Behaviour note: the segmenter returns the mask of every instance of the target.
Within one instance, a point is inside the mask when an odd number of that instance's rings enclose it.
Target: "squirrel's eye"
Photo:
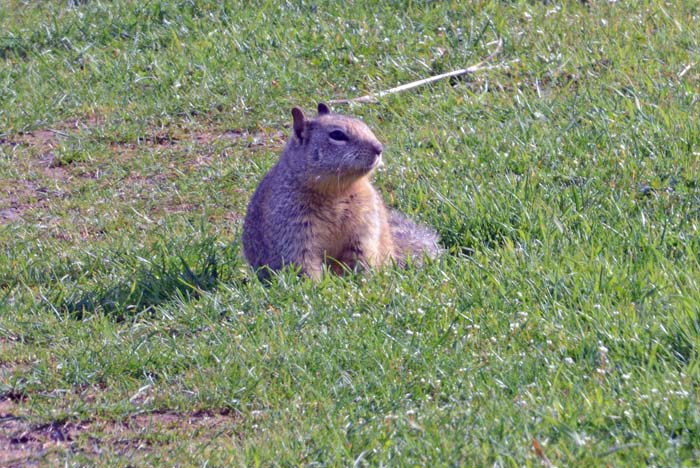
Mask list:
[[[333,140],[340,141],[348,141],[348,135],[343,132],[339,130],[334,130],[329,133],[329,137]]]

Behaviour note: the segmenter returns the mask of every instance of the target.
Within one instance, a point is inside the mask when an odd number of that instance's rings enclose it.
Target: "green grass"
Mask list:
[[[700,96],[700,8],[695,1],[563,2],[276,2],[0,1],[0,373],[0,462],[113,466],[160,465],[499,466],[697,466],[700,462]],[[362,117],[386,145],[387,168],[375,177],[387,203],[436,228],[449,255],[421,269],[388,269],[369,275],[326,277],[317,285],[284,272],[268,286],[259,283],[241,257],[240,224],[254,186],[279,155],[290,126],[292,105],[313,109],[317,101],[356,96],[475,63],[503,37],[502,68],[388,97],[373,105],[336,106],[336,110]]]

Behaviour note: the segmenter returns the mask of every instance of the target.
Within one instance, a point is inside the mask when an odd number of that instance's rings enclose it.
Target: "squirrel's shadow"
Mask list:
[[[100,311],[116,321],[121,321],[178,298],[197,299],[203,292],[215,289],[221,279],[222,256],[227,260],[238,258],[233,252],[217,252],[212,244],[196,246],[196,251],[187,255],[179,254],[174,256],[160,255],[157,261],[152,262],[136,271],[131,281],[126,281],[89,291],[79,292],[63,301],[61,309],[74,319],[81,320],[94,313]]]

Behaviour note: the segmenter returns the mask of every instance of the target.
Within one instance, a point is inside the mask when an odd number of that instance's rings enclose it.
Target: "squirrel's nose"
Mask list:
[[[381,154],[383,151],[383,146],[382,144],[378,142],[374,142],[371,146],[374,153],[377,155]]]

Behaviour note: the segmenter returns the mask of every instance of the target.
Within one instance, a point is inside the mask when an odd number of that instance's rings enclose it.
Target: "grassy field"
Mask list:
[[[496,2],[362,1],[350,2],[48,1],[0,1],[0,465],[231,466],[699,466],[700,455],[700,5],[695,1]],[[491,51],[499,36],[505,42],[495,69],[383,98],[377,104],[338,105],[335,110],[362,117],[385,144],[386,168],[375,177],[387,203],[436,228],[449,254],[422,269],[388,269],[369,275],[324,278],[318,285],[284,272],[268,286],[259,283],[241,258],[241,219],[257,182],[276,159],[290,130],[290,107],[298,104],[311,111],[319,100],[352,97],[475,63]]]

